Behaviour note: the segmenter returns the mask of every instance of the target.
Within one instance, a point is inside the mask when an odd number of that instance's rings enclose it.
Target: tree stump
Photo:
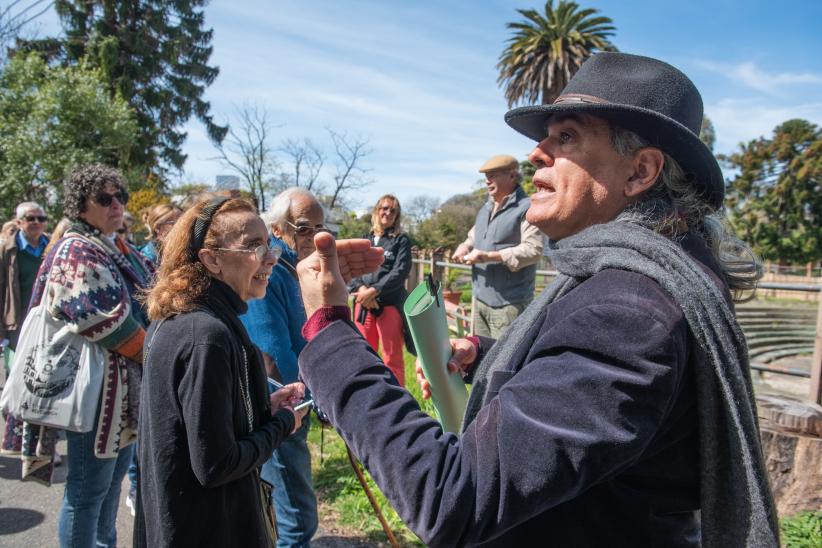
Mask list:
[[[756,398],[758,410],[763,452],[779,516],[789,516],[805,510],[819,510],[822,506],[822,406],[778,396],[763,395]]]

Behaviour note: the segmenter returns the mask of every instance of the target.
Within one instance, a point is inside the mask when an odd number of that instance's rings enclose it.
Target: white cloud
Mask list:
[[[709,61],[698,61],[698,65],[703,68],[722,75],[731,80],[737,81],[755,90],[774,95],[782,94],[788,91],[790,86],[815,85],[822,85],[822,74],[808,72],[802,73],[780,72],[770,73],[760,68],[753,61],[747,61],[735,64],[725,63],[717,63]]]
[[[822,126],[822,102],[799,104],[777,104],[766,99],[753,97],[755,98],[724,98],[714,103],[706,104],[705,111],[715,126],[717,138],[716,151],[725,153],[735,151],[739,144],[763,136],[770,136],[776,126],[790,119],[801,118]]]

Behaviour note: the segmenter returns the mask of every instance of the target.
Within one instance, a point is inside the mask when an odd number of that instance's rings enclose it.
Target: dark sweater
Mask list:
[[[258,469],[293,429],[294,417],[290,411],[282,410],[271,417],[265,375],[257,349],[250,344],[237,316],[246,310],[245,303],[223,283],[214,281],[209,291],[209,299],[200,309],[166,319],[155,336],[158,322],[153,323],[146,338],[145,362],[140,411],[139,450],[140,479],[138,513],[135,528],[135,545],[153,547],[176,546],[269,547],[259,496]],[[244,345],[248,356],[250,394],[254,411],[254,429],[249,434],[245,407],[240,392]]]
[[[438,423],[422,412],[413,397],[395,384],[377,356],[349,322],[338,321],[323,329],[306,347],[300,357],[300,369],[316,400],[410,528],[432,547],[465,545],[586,547],[699,546],[699,468],[696,400],[692,359],[695,342],[679,307],[659,285],[643,275],[617,270],[603,270],[551,305],[512,356],[511,371],[494,372],[489,385],[490,400],[462,435],[443,433]],[[704,246],[699,242],[685,248],[698,260],[715,268]]]

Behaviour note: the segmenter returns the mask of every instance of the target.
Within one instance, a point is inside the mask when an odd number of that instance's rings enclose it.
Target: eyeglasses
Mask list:
[[[380,211],[388,212],[389,213],[393,213],[397,211],[397,209],[393,207],[389,206],[384,206],[379,208]]]
[[[312,236],[319,232],[331,232],[328,228],[323,225],[316,227],[308,225],[297,225],[287,221],[285,222],[295,230],[295,234],[301,236]]]
[[[40,223],[44,223],[48,220],[46,216],[27,215],[22,218],[27,222],[34,222],[36,221]]]
[[[252,249],[244,248],[211,248],[216,251],[248,253],[254,253],[257,261],[261,262],[264,261],[267,256],[270,255],[277,261],[280,257],[282,253],[282,248],[276,246],[274,247],[270,247],[266,244],[262,244]]]
[[[103,207],[110,207],[115,197],[120,204],[124,206],[128,203],[129,195],[125,190],[118,190],[117,192],[113,193],[100,192],[95,196],[94,201],[99,205]]]

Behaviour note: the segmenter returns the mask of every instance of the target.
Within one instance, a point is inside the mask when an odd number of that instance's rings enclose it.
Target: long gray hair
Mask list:
[[[699,194],[678,163],[664,152],[664,166],[655,185],[616,217],[615,221],[636,223],[673,239],[680,237],[683,227],[701,236],[707,244],[718,264],[735,300],[742,301],[753,298],[757,284],[762,275],[762,267],[758,258],[748,245],[736,237],[728,230],[725,215],[714,210]],[[625,156],[652,145],[640,136],[626,129],[612,125],[611,132],[612,145],[619,154]]]

